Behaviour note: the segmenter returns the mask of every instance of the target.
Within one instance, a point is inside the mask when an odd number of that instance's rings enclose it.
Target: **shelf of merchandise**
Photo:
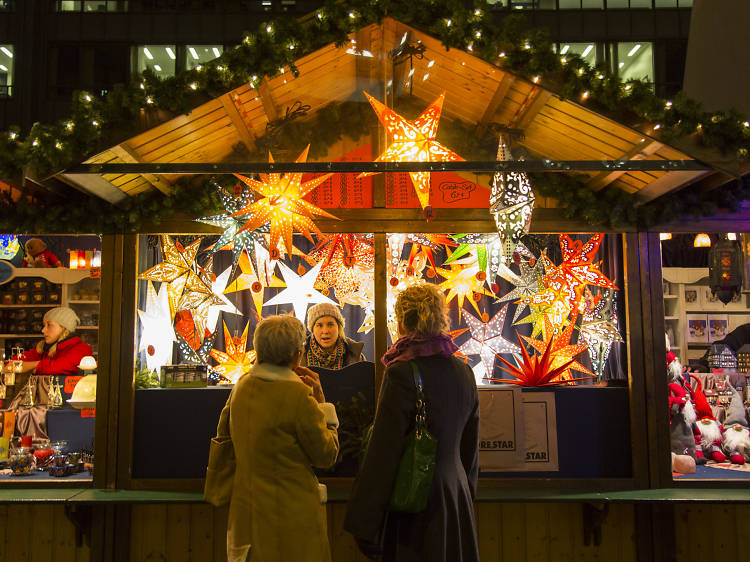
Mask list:
[[[0,309],[12,309],[33,308],[53,308],[59,306],[59,304],[16,304],[12,305],[0,305]]]
[[[101,302],[98,300],[68,300],[67,303],[70,304],[98,304]]]

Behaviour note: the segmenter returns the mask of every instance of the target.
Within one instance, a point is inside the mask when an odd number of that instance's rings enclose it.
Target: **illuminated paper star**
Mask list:
[[[537,337],[540,333],[544,339],[545,333],[545,323],[548,318],[548,307],[545,305],[529,305],[529,315],[521,319],[514,321],[514,325],[528,324],[532,324],[532,332],[531,337]],[[516,310],[522,308],[519,304]]]
[[[332,234],[324,237],[310,252],[305,258],[312,264],[323,263],[317,283],[319,289],[334,288],[336,299],[341,303],[357,292],[364,281],[374,276],[374,246],[373,241],[363,236],[350,234]]]
[[[262,310],[264,295],[264,289],[267,287],[286,287],[285,283],[279,279],[273,274],[274,266],[269,266],[269,261],[264,259],[258,260],[259,264],[258,266],[263,268],[258,272],[254,271],[253,267],[247,254],[243,253],[239,258],[238,265],[242,273],[224,290],[224,294],[227,294],[247,289],[249,290],[253,299],[257,313],[258,319],[262,318]],[[258,254],[263,257],[262,253]]]
[[[623,341],[617,326],[617,317],[614,307],[614,291],[604,291],[603,295],[599,295],[591,299],[591,306],[587,307],[581,327],[580,334],[581,341],[587,345],[593,369],[599,379],[603,374],[612,345]]]
[[[251,191],[245,187],[235,190],[235,196],[231,196],[223,188],[217,187],[225,210],[224,214],[202,217],[194,220],[207,224],[220,227],[224,229],[223,233],[209,251],[211,255],[223,249],[231,249],[233,253],[232,260],[232,269],[236,268],[240,256],[244,250],[249,255],[251,263],[256,266],[254,242],[265,246],[264,232],[268,232],[268,225],[263,225],[256,230],[240,230],[247,219],[234,216],[234,214],[253,203],[254,199]]]
[[[377,162],[426,162],[459,161],[465,160],[435,140],[445,94],[444,92],[413,122],[408,121],[386,106],[381,103],[365,92],[367,98],[378,116],[381,123],[393,140],[390,146],[377,158]],[[410,176],[421,206],[424,210],[430,206],[429,196],[430,186],[430,172],[410,172]],[[366,173],[358,177],[372,174]]]
[[[283,262],[279,262],[279,266],[283,277],[287,287],[278,294],[266,302],[265,306],[284,304],[292,304],[294,311],[296,317],[304,324],[307,307],[308,304],[315,304],[324,302],[338,306],[336,302],[323,295],[313,288],[323,263],[319,263],[313,267],[301,277],[296,274],[287,266]]]
[[[213,305],[209,306],[208,314],[206,324],[206,328],[213,333],[216,330],[219,314],[225,312],[230,314],[241,315],[241,311],[225,297],[223,295],[233,268],[228,266],[211,284],[212,293],[224,303],[220,305]]]
[[[546,320],[545,337],[542,341],[526,336],[522,336],[524,340],[534,348],[538,353],[543,354],[549,347],[549,352],[552,357],[551,368],[554,369],[570,363],[566,369],[556,377],[556,380],[571,380],[573,377],[569,370],[575,370],[591,376],[596,376],[592,372],[578,362],[573,359],[587,349],[587,346],[582,344],[575,344],[571,345],[570,342],[575,326],[576,313],[574,317],[564,330],[558,330],[558,334],[548,317]]]
[[[459,351],[465,355],[480,355],[487,378],[493,375],[495,361],[495,355],[505,353],[512,354],[521,351],[518,346],[505,338],[502,334],[507,311],[506,305],[487,322],[483,322],[468,312],[464,316],[471,332],[471,338],[459,347]]]
[[[142,328],[138,352],[146,351],[146,364],[149,371],[159,371],[162,366],[170,363],[172,358],[173,344],[176,340],[169,307],[167,285],[163,283],[157,293],[152,282],[147,281],[146,311],[138,310],[138,315],[141,322]]]
[[[312,241],[310,232],[321,233],[311,218],[315,214],[335,219],[337,218],[302,198],[329,178],[332,174],[324,174],[306,182],[301,182],[302,173],[291,173],[283,175],[276,173],[260,174],[261,182],[238,174],[234,174],[243,182],[264,197],[259,200],[244,207],[230,216],[251,215],[239,231],[255,230],[270,221],[270,249],[275,249],[281,239],[288,253],[292,253],[292,235],[295,228]],[[306,162],[309,144],[295,162]],[[269,162],[275,161],[269,152]]]
[[[520,276],[517,276],[514,289],[502,296],[499,300],[501,302],[532,296],[538,292],[540,281],[543,276],[543,266],[541,261],[530,258],[534,261],[532,266],[529,261],[522,259],[519,264]],[[519,304],[517,304],[512,322],[516,322],[525,307]]]
[[[459,258],[473,251],[475,252],[480,269],[486,273],[489,282],[494,281],[495,276],[499,276],[514,284],[518,284],[522,280],[506,264],[503,254],[503,246],[500,236],[495,233],[474,233],[470,234],[459,234],[452,237],[459,242],[458,247],[444,263],[446,265]]]
[[[475,259],[470,259],[461,261],[453,262],[450,266],[450,270],[442,268],[436,268],[437,272],[446,279],[438,285],[444,291],[448,291],[446,298],[446,304],[449,304],[453,298],[457,298],[459,317],[460,322],[462,309],[465,298],[468,297],[470,302],[478,314],[480,313],[477,303],[479,295],[493,296],[493,294],[485,290],[483,287],[486,276],[480,269]]]
[[[225,347],[225,352],[215,349],[210,350],[210,356],[219,364],[212,369],[230,384],[236,383],[240,376],[247,372],[254,365],[257,353],[253,350],[246,350],[249,323],[248,321],[243,331],[242,336],[238,337],[232,337],[225,323],[223,323]]]
[[[213,256],[210,256],[204,267],[197,266],[197,272],[188,276],[182,296],[178,303],[178,310],[189,310],[192,314],[198,333],[202,336],[207,328],[211,308],[215,306],[233,308],[231,304],[221,295],[214,292],[214,286],[217,277],[213,274]]]
[[[210,356],[210,351],[213,347],[216,335],[216,331],[210,335],[206,336],[200,346],[196,349],[192,348],[188,342],[177,332],[177,343],[181,358],[181,363],[199,364],[208,365],[208,360]]]

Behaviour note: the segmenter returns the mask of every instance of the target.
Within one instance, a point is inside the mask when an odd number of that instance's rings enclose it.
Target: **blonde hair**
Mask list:
[[[57,349],[57,343],[67,338],[73,332],[64,327],[61,333],[57,340],[54,342],[48,350],[47,355],[51,358],[55,356]],[[41,355],[44,350],[45,341],[41,339],[36,346],[36,351]]]
[[[296,317],[287,315],[279,315],[269,317],[260,321],[256,327],[253,338],[253,345],[257,355],[257,362],[285,366],[290,364],[295,355],[304,349],[306,334],[304,326]]]
[[[396,318],[408,334],[427,335],[439,334],[448,328],[450,324],[448,319],[444,294],[435,284],[425,283],[409,287],[398,295],[395,306]]]

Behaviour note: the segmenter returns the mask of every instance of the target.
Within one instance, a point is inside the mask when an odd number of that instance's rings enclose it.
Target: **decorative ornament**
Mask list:
[[[20,249],[20,245],[17,236],[12,234],[4,234],[0,236],[0,259],[9,260],[16,256]]]
[[[522,336],[524,340],[532,346],[537,352],[543,353],[548,347],[553,358],[551,365],[554,370],[564,365],[566,366],[557,377],[561,380],[574,380],[569,370],[581,371],[592,378],[596,375],[574,359],[588,347],[582,344],[570,344],[577,316],[576,312],[571,321],[565,329],[557,333],[548,316],[546,320],[545,335],[543,341],[526,336]]]
[[[614,302],[615,291],[605,290],[602,295],[592,296],[587,288],[587,303],[591,301],[591,306],[587,305],[580,331],[580,341],[587,346],[593,370],[599,380],[603,376],[607,361],[612,345],[623,341],[617,327],[617,317]]]
[[[486,323],[467,312],[464,317],[471,333],[471,338],[458,348],[463,355],[479,355],[485,370],[485,377],[491,377],[494,371],[495,355],[505,353],[513,354],[519,352],[519,347],[505,338],[502,334],[507,312],[507,304]]]
[[[336,302],[323,295],[313,288],[323,263],[318,263],[302,276],[299,276],[287,266],[283,262],[279,262],[280,270],[286,284],[286,288],[266,302],[264,306],[269,306],[283,304],[292,304],[294,311],[296,317],[304,324],[308,304],[315,304],[324,302],[338,306]]]
[[[386,306],[387,312],[387,327],[392,343],[398,340],[398,325],[395,312],[395,305],[396,299],[402,291],[411,286],[422,284],[426,282],[422,278],[422,272],[426,265],[424,256],[416,256],[411,265],[405,260],[399,261],[392,276],[389,281]]]
[[[743,282],[744,262],[743,252],[738,242],[723,237],[712,247],[708,254],[709,270],[709,284],[712,295],[716,296],[725,305],[732,301],[741,291]]]
[[[458,247],[444,263],[446,265],[472,251],[476,251],[477,260],[480,269],[486,272],[489,281],[494,281],[495,277],[499,276],[516,285],[523,281],[510,268],[503,255],[503,244],[499,235],[495,233],[473,233],[455,235],[451,238],[459,242]]]
[[[236,218],[234,214],[253,203],[254,197],[251,191],[244,187],[235,190],[235,196],[230,196],[224,188],[216,186],[226,213],[195,219],[196,221],[223,228],[224,230],[220,237],[209,251],[211,255],[223,249],[231,249],[233,253],[232,260],[232,271],[237,266],[239,258],[243,250],[247,253],[253,266],[257,267],[254,246],[254,242],[263,245],[267,244],[263,234],[269,231],[268,226],[264,224],[256,230],[248,230],[240,231],[246,220],[242,218]]]
[[[386,106],[368,94],[364,92],[383,126],[393,139],[391,145],[377,158],[377,162],[426,162],[459,161],[465,160],[435,140],[445,94],[445,91],[413,122],[408,121]],[[430,184],[430,172],[409,172],[422,209],[429,214],[430,204],[429,198]],[[363,173],[358,177],[364,177],[373,173]]]
[[[273,274],[274,266],[270,266],[270,262],[266,259],[267,253],[263,254],[264,250],[258,254],[261,258],[258,262],[259,271],[256,273],[250,260],[246,253],[241,253],[238,263],[241,273],[224,291],[224,294],[236,292],[247,289],[249,290],[254,302],[258,319],[262,318],[262,310],[264,295],[264,291],[266,287],[286,287],[285,283],[279,279]]]
[[[461,312],[465,298],[469,296],[469,301],[479,315],[480,313],[476,300],[472,298],[475,294],[491,296],[494,295],[483,288],[485,279],[477,275],[480,271],[478,264],[475,258],[472,256],[467,259],[454,262],[450,265],[450,270],[442,268],[437,268],[437,272],[446,279],[439,284],[439,288],[447,292],[446,299],[446,304],[449,304],[453,298],[457,298],[459,323],[461,320]]]
[[[208,366],[208,360],[210,356],[210,351],[213,347],[216,335],[216,332],[206,336],[199,347],[195,349],[177,332],[177,344],[181,359],[180,363],[201,364]]]
[[[142,328],[138,352],[145,352],[146,358],[146,366],[150,372],[158,372],[162,366],[170,363],[172,358],[173,344],[176,340],[170,310],[168,296],[168,289],[166,284],[162,284],[158,292],[151,281],[147,281],[147,290],[145,311],[137,310]]]
[[[233,384],[255,364],[256,354],[254,350],[247,350],[247,341],[249,321],[243,331],[242,336],[238,337],[232,337],[225,323],[223,324],[225,347],[225,352],[215,349],[210,350],[210,355],[219,365],[212,368],[228,384]]]
[[[215,332],[217,325],[219,314],[223,312],[236,315],[242,315],[242,312],[224,296],[225,290],[227,286],[228,280],[232,272],[232,267],[227,267],[224,271],[211,282],[211,290],[214,295],[224,303],[220,305],[209,305],[207,320],[205,326],[210,332]]]
[[[306,259],[312,264],[322,263],[318,282],[322,288],[334,288],[336,298],[341,304],[354,296],[366,280],[372,278],[374,274],[374,245],[370,237],[351,234],[332,234],[326,236],[311,250]]]
[[[540,260],[535,260],[533,267],[528,260],[522,258],[519,264],[520,274],[515,283],[515,288],[500,298],[499,301],[502,302],[529,297],[537,293],[539,289],[540,282],[544,275],[543,264]],[[525,307],[517,303],[513,319],[514,324]]]
[[[269,251],[277,248],[280,238],[283,242],[287,252],[292,253],[292,236],[295,228],[312,241],[310,231],[322,234],[311,218],[314,214],[336,219],[335,216],[302,199],[309,193],[333,175],[325,174],[303,183],[301,181],[303,173],[292,173],[283,175],[276,173],[270,174],[260,174],[261,182],[235,173],[237,177],[252,189],[264,197],[242,208],[229,216],[251,215],[238,232],[252,231],[269,222],[270,226],[270,238]],[[309,149],[309,144],[295,162],[306,162]],[[269,162],[274,163],[273,158],[269,151]]]
[[[400,233],[398,234],[389,234],[387,240],[388,265],[387,270],[388,274],[392,276],[396,271],[401,263],[404,246],[407,242],[411,244],[408,260],[408,265],[412,265],[415,259],[422,258],[423,263],[429,261],[434,271],[435,267],[434,256],[434,251],[440,250],[444,246],[456,247],[456,243],[448,236],[441,234],[430,234]]]

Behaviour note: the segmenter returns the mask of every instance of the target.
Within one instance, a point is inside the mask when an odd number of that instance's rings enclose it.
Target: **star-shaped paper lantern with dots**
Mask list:
[[[215,349],[211,349],[210,356],[219,364],[212,369],[228,384],[232,384],[236,383],[238,379],[252,367],[255,362],[256,354],[254,350],[247,350],[247,341],[249,321],[245,326],[241,336],[237,337],[232,337],[225,323],[223,324],[225,347],[225,352]]]
[[[138,310],[138,315],[141,322],[142,328],[138,351],[146,353],[146,364],[149,371],[159,371],[162,365],[169,364],[172,358],[173,344],[176,340],[170,313],[166,284],[162,284],[157,292],[152,282],[147,281],[146,311]]]
[[[458,247],[444,263],[445,266],[469,253],[475,252],[480,269],[486,273],[488,285],[494,284],[494,277],[499,276],[514,284],[518,284],[521,280],[508,266],[503,256],[503,246],[500,236],[494,233],[473,233],[454,235],[453,239],[460,243]]]
[[[311,232],[322,234],[311,218],[314,214],[334,219],[337,218],[302,198],[329,178],[333,174],[324,174],[306,182],[301,181],[303,173],[291,173],[283,175],[276,173],[260,174],[261,182],[235,173],[239,179],[263,197],[231,214],[230,216],[250,215],[238,232],[255,230],[265,224],[270,222],[270,249],[275,249],[281,239],[288,253],[292,253],[292,236],[295,229],[312,241]],[[306,162],[309,144],[295,162]],[[273,162],[273,157],[269,152],[269,162]]]
[[[240,255],[238,263],[241,273],[223,292],[227,294],[247,289],[249,290],[254,302],[258,319],[262,318],[262,311],[264,295],[264,291],[266,287],[285,287],[285,283],[276,277],[273,273],[274,266],[270,266],[268,261],[262,259],[258,260],[258,268],[264,268],[256,272],[247,254],[244,253]]]
[[[539,285],[544,273],[542,262],[533,258],[533,262],[522,258],[519,265],[520,273],[516,280],[514,289],[498,299],[500,302],[504,302],[531,296],[535,294],[539,291]],[[513,319],[515,323],[525,307],[517,303]]]
[[[208,360],[210,356],[210,351],[213,347],[216,335],[216,331],[204,338],[199,347],[194,349],[179,333],[176,333],[177,337],[177,344],[181,359],[181,363],[199,364],[208,365]]]
[[[617,317],[614,304],[614,291],[605,290],[603,294],[587,298],[587,307],[580,330],[580,340],[587,345],[592,364],[592,367],[598,378],[602,377],[612,345],[623,341],[617,327]]]
[[[386,106],[365,92],[367,98],[376,112],[381,123],[393,140],[390,146],[377,158],[377,162],[426,162],[459,161],[465,160],[449,149],[437,142],[436,136],[445,94],[444,92],[413,122],[408,121]],[[430,208],[429,192],[430,188],[430,172],[409,172],[422,209]],[[371,175],[366,173],[359,176]]]
[[[586,350],[587,346],[582,344],[569,344],[576,324],[577,313],[572,319],[564,330],[556,330],[548,318],[546,319],[545,337],[542,341],[526,336],[522,336],[525,341],[541,354],[548,350],[553,357],[550,368],[554,369],[569,363],[566,369],[556,377],[556,380],[569,380],[574,378],[569,371],[573,370],[578,371],[590,376],[596,376],[591,371],[573,359]]]
[[[251,263],[256,266],[254,243],[265,245],[266,241],[264,235],[268,230],[268,225],[262,225],[256,230],[240,230],[247,220],[241,216],[233,216],[237,212],[253,203],[255,199],[252,193],[248,188],[243,186],[235,189],[233,197],[223,188],[217,187],[225,210],[224,214],[202,217],[194,220],[207,224],[220,227],[224,229],[220,237],[209,251],[212,254],[224,249],[232,249],[232,267],[236,268],[240,256],[244,250],[249,256]]]
[[[504,353],[511,354],[520,352],[518,346],[505,338],[502,334],[507,312],[507,304],[488,321],[484,322],[467,311],[464,317],[471,333],[470,339],[460,346],[458,351],[465,355],[480,355],[481,361],[484,366],[486,377],[491,377],[494,371],[495,355]]]
[[[220,312],[225,312],[229,314],[242,315],[239,309],[226,298],[223,294],[227,286],[228,281],[232,271],[232,267],[227,267],[220,275],[216,276],[215,280],[211,282],[212,293],[224,303],[220,305],[213,305],[209,306],[208,314],[205,328],[212,332],[216,330],[218,320]]]
[[[364,236],[349,234],[332,234],[324,237],[308,254],[306,258],[313,264],[321,263],[322,265],[318,279],[321,288],[333,288],[337,300],[341,303],[359,291],[360,287],[365,280],[374,276],[374,245],[371,239]]]
[[[336,302],[318,292],[314,287],[317,278],[323,263],[319,263],[306,272],[304,275],[300,276],[295,273],[287,266],[283,262],[279,262],[280,271],[286,284],[286,288],[266,302],[264,306],[269,306],[283,304],[291,304],[294,310],[295,316],[304,324],[308,304],[327,303],[338,306]]]
[[[480,313],[477,303],[481,295],[494,296],[483,288],[487,275],[479,268],[476,260],[472,257],[466,260],[457,261],[450,264],[450,269],[437,268],[437,272],[446,279],[438,285],[443,291],[447,291],[446,304],[449,304],[455,297],[457,300],[460,323],[464,300],[468,297],[469,301],[479,315]]]

